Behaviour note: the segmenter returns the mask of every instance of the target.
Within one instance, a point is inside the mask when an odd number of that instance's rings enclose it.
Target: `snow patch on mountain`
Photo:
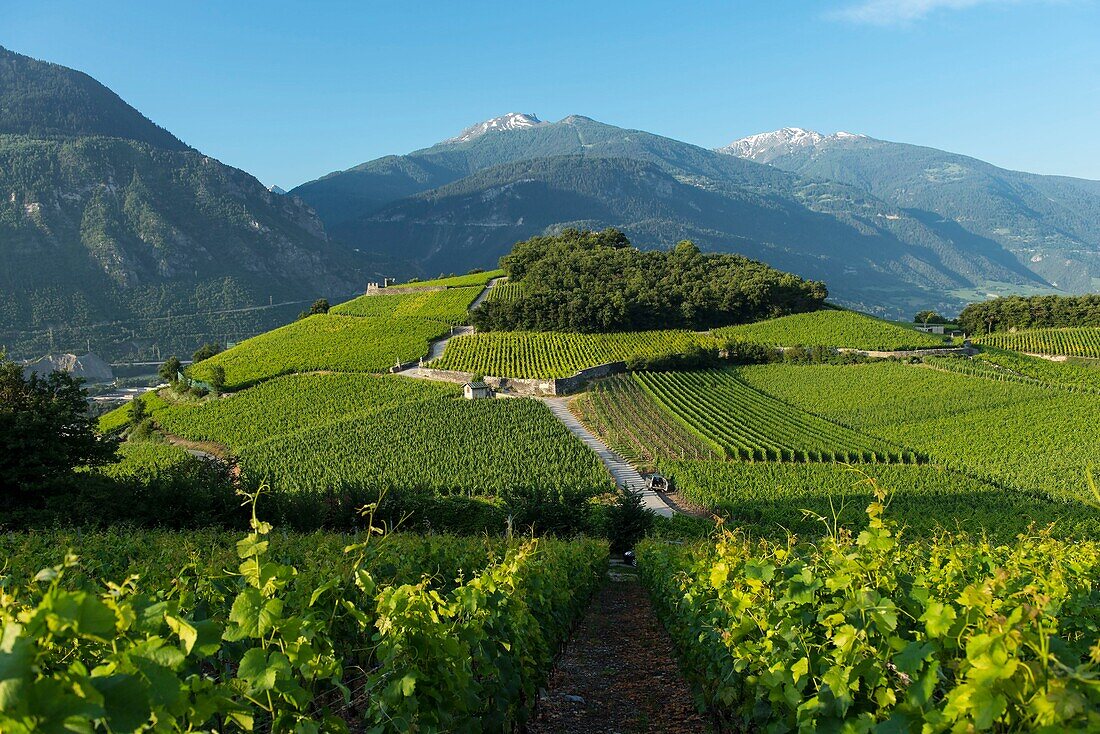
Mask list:
[[[830,135],[795,127],[786,127],[776,131],[757,134],[737,140],[726,146],[717,149],[718,152],[751,159],[764,164],[784,155],[807,148],[815,149],[833,142],[866,138],[866,136],[842,131]]]
[[[550,124],[539,120],[535,114],[515,113],[508,114],[478,123],[465,129],[458,136],[445,141],[452,143],[467,142],[487,133],[524,129],[542,126]]]

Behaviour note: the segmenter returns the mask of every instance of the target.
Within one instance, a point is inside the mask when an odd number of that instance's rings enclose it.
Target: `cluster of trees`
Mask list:
[[[917,313],[914,317],[913,322],[927,326],[929,324],[946,324],[950,323],[947,319],[936,312],[932,310],[924,310]]]
[[[980,334],[1013,329],[1100,326],[1100,294],[1077,296],[1041,296],[1025,297],[1017,296],[1003,297],[968,305],[961,313],[958,319],[959,326],[968,334]]]
[[[197,397],[203,397],[207,394],[207,390],[193,383],[178,357],[172,356],[165,361],[158,370],[158,375],[178,394],[189,392]],[[208,384],[210,389],[216,396],[224,392],[226,377],[224,367],[220,365],[214,365],[208,371]],[[214,344],[206,344],[193,354],[193,362],[197,363],[216,355],[222,351],[220,345]]]
[[[104,465],[115,459],[117,445],[113,440],[100,437],[95,430],[96,423],[87,410],[86,392],[81,388],[81,380],[61,370],[42,378],[35,372],[28,379],[19,364],[0,355],[0,475],[4,480],[0,489],[0,515],[37,502],[46,494],[57,491],[70,481],[75,467]]]
[[[523,295],[519,299],[486,302],[473,313],[473,324],[482,330],[520,330],[600,332],[671,328],[702,329],[821,309],[828,292],[824,284],[773,269],[762,263],[733,254],[703,254],[692,242],[684,241],[669,251],[638,251],[622,232],[611,228],[600,232],[569,229],[555,236],[538,236],[517,244],[500,262],[512,282],[523,281]]]

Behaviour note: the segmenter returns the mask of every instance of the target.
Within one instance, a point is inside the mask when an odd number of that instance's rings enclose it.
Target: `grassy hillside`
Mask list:
[[[448,288],[444,290],[428,290],[422,293],[414,293],[395,295],[386,295],[384,291],[376,295],[365,295],[331,308],[330,313],[342,315],[396,318],[418,318],[439,321],[451,324],[467,323],[469,316],[468,309],[471,304],[483,290],[482,286]]]
[[[209,381],[211,368],[218,364],[225,369],[227,388],[238,389],[274,377],[295,372],[328,371],[353,372],[385,372],[396,363],[416,360],[427,354],[429,341],[447,333],[451,327],[446,323],[424,319],[331,315],[314,315],[248,340],[193,367],[192,374],[198,380]]]

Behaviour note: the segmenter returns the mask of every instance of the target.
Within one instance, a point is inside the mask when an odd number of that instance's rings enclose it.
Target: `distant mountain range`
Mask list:
[[[767,164],[803,176],[849,184],[902,209],[948,237],[963,242],[969,235],[977,247],[981,238],[1012,253],[1027,268],[1056,287],[1075,292],[1100,290],[1100,181],[1008,171],[976,159],[931,148],[884,141],[845,132],[827,136],[795,127],[738,140],[719,151]]]
[[[1100,290],[1100,182],[1012,172],[963,156],[846,133],[829,135],[793,128],[752,136],[717,151],[575,115],[550,123],[530,114],[514,113],[470,126],[452,138],[406,155],[389,155],[284,191],[203,155],[155,124],[94,79],[80,72],[0,49],[0,290],[0,349],[25,357],[49,349],[76,351],[90,342],[108,357],[187,351],[209,337],[234,339],[286,319],[304,300],[348,295],[380,275],[433,275],[491,266],[518,240],[567,227],[618,227],[642,248],[667,247],[688,238],[707,251],[740,253],[827,284],[835,301],[883,315],[906,316],[923,307],[951,312],[990,293]],[[247,316],[186,317],[184,330],[168,316],[213,311]],[[268,314],[258,307],[281,302],[284,309]]]
[[[205,156],[156,125],[88,75],[0,48],[0,293],[0,348],[29,357],[47,349],[95,349],[114,357],[152,347],[159,337],[144,327],[151,320],[175,314],[231,310],[323,296],[342,297],[362,288],[374,264],[343,245],[330,241],[315,213],[298,199],[274,195],[250,175]],[[191,330],[187,340],[160,339],[158,348],[188,354],[208,335]],[[222,319],[215,336],[235,335],[234,324]],[[267,326],[250,311],[250,329]]]
[[[793,128],[746,138],[714,151],[641,131],[619,128],[577,115],[549,123],[529,114],[514,113],[473,125],[451,139],[407,155],[383,157],[296,187],[290,192],[314,207],[333,237],[359,248],[408,259],[426,275],[491,265],[515,240],[566,226],[621,228],[641,247],[666,247],[688,237],[708,251],[735,251],[828,283],[836,301],[881,314],[899,316],[929,306],[950,312],[989,293],[1090,290],[1100,286],[1100,182],[1013,173],[960,156],[843,133],[829,135]]]

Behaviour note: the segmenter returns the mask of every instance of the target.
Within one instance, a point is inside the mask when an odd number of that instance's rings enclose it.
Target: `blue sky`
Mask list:
[[[0,0],[0,46],[89,72],[155,121],[202,151],[284,188],[382,155],[407,152],[452,136],[470,123],[516,110],[553,121],[574,113],[715,148],[748,134],[789,126],[857,132],[966,153],[1009,168],[1100,179],[1100,0],[787,0],[673,3],[651,2],[325,2],[89,2],[42,0],[32,3]]]

